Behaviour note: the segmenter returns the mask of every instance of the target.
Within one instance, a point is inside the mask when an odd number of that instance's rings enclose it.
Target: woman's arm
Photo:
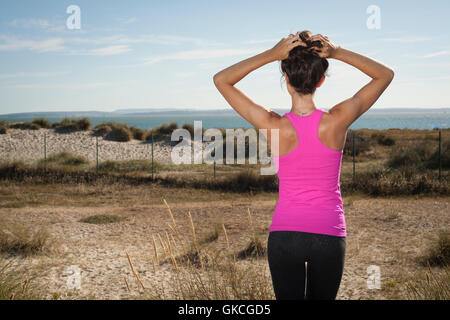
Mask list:
[[[388,67],[368,57],[343,48],[334,46],[327,37],[320,35],[311,36],[311,40],[320,40],[324,46],[324,49],[320,51],[319,56],[333,58],[347,63],[357,68],[373,79],[370,82],[359,90],[354,96],[340,103],[329,110],[329,113],[333,115],[338,121],[337,122],[342,129],[347,130],[352,123],[372,106],[381,95],[391,82],[394,76],[394,71]]]
[[[215,86],[227,101],[239,114],[253,125],[256,129],[263,128],[268,129],[277,127],[277,121],[279,118],[276,114],[257,104],[248,97],[240,90],[234,86],[239,81],[252,71],[268,63],[284,59],[288,56],[290,50],[296,46],[300,45],[304,45],[297,35],[290,35],[288,38],[284,38],[272,48],[254,56],[239,62],[215,74],[213,78]]]

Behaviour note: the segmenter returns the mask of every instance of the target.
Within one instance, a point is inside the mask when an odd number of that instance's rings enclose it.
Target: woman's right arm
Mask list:
[[[330,53],[330,57],[347,63],[357,68],[373,79],[370,82],[359,90],[354,96],[338,104],[329,110],[329,113],[334,115],[340,125],[343,129],[347,130],[350,125],[373,105],[385,90],[391,82],[394,76],[394,71],[388,67],[368,57],[337,46],[337,48]]]

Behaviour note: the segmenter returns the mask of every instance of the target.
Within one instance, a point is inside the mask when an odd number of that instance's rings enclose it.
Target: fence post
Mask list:
[[[46,147],[46,133],[44,133],[44,168],[46,169],[47,156]]]
[[[216,162],[214,159],[214,180],[216,177]]]
[[[96,171],[98,172],[99,167],[98,158],[98,136],[96,136]]]
[[[154,143],[153,132],[151,132],[151,147],[152,163],[152,182],[154,179]]]
[[[441,180],[442,172],[441,174],[442,169],[441,154],[441,145],[442,141],[441,136],[441,130],[439,130],[439,147],[438,151],[439,163],[439,180]]]
[[[352,145],[353,161],[353,179],[354,181],[356,176],[355,163],[355,139],[356,131],[352,131],[352,140],[353,138]]]

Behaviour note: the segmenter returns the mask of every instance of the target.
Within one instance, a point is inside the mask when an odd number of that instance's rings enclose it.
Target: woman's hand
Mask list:
[[[313,41],[318,41],[322,44],[322,48],[314,47],[314,51],[319,57],[324,58],[332,58],[339,47],[335,45],[331,42],[327,36],[322,36],[321,34],[317,34],[310,37],[308,40]]]
[[[278,60],[283,60],[289,57],[289,53],[294,47],[301,46],[306,46],[306,44],[300,39],[298,34],[294,35],[295,34],[291,34],[286,38],[282,38],[273,48],[269,50],[273,59]]]

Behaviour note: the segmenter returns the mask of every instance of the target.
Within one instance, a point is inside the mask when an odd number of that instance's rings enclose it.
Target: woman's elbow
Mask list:
[[[395,75],[395,73],[393,69],[389,68],[387,68],[386,72],[386,76],[389,82],[391,82],[393,79]]]
[[[222,80],[221,77],[220,73],[221,72],[217,73],[213,76],[213,81],[216,86],[216,87],[220,84]]]

